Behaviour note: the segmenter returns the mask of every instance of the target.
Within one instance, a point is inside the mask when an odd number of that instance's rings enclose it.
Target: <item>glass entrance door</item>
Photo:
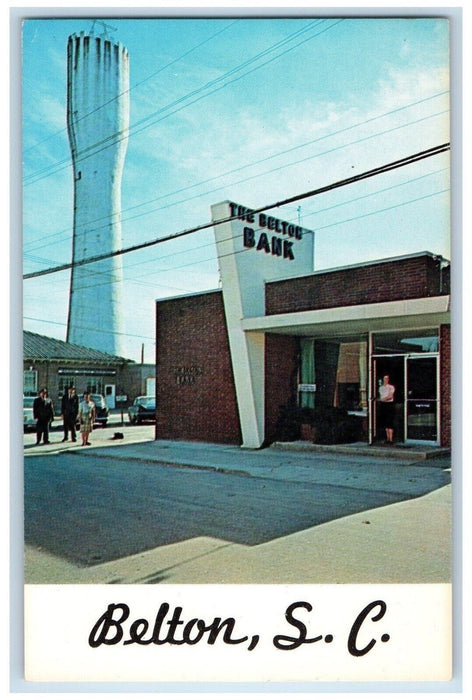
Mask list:
[[[408,356],[406,360],[406,440],[437,442],[438,438],[438,375],[437,356]]]
[[[373,440],[384,442],[386,437],[385,429],[379,414],[379,389],[382,384],[384,375],[389,375],[389,383],[395,387],[394,402],[395,407],[394,424],[394,442],[401,442],[405,441],[404,426],[404,391],[405,379],[404,356],[399,355],[395,356],[389,356],[377,357],[373,359],[372,395],[371,410],[373,421],[373,430],[372,432]]]

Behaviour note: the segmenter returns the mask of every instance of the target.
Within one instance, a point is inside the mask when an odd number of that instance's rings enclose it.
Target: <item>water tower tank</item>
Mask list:
[[[84,265],[76,265],[80,261],[96,255],[108,254],[121,248],[121,182],[128,137],[129,119],[129,61],[127,49],[106,37],[88,35],[83,32],[69,37],[68,46],[67,97],[67,124],[73,164],[74,192],[73,251],[67,338],[69,342],[123,356],[122,273],[121,255]]]

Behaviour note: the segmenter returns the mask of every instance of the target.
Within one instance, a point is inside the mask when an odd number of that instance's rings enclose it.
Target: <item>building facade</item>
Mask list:
[[[23,331],[23,394],[29,396],[35,396],[41,387],[47,387],[55,406],[69,385],[75,385],[78,395],[86,391],[103,395],[110,409],[129,405],[137,396],[146,394],[149,381],[155,379],[155,366],[151,364],[139,364],[119,356],[115,356],[93,349],[76,345],[28,331]]]
[[[213,208],[215,231],[223,289],[156,302],[157,438],[197,440],[238,444],[255,449],[279,440],[308,439],[318,442],[363,442],[372,444],[385,438],[379,415],[379,386],[386,374],[395,388],[395,442],[451,446],[450,360],[451,356],[449,263],[439,256],[426,252],[317,272],[305,269],[312,265],[313,233],[266,215],[262,219],[250,210],[227,201]]]

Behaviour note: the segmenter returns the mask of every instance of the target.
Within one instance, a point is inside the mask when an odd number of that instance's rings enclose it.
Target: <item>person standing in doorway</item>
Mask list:
[[[379,388],[379,398],[380,416],[381,422],[386,433],[386,444],[393,445],[394,428],[395,408],[394,398],[395,392],[395,387],[391,384],[389,375],[384,375],[382,382]]]
[[[36,445],[40,444],[42,438],[44,444],[49,444],[49,428],[54,416],[54,411],[52,402],[48,397],[47,389],[42,388],[39,393],[38,397],[33,401],[33,415],[36,422]]]
[[[61,406],[61,411],[63,423],[64,436],[62,442],[68,441],[68,433],[71,432],[71,439],[74,443],[76,440],[76,424],[79,408],[79,404],[78,397],[74,386],[70,386],[62,397]]]
[[[83,400],[80,404],[79,409],[78,416],[80,423],[80,430],[82,437],[82,446],[90,445],[89,437],[93,429],[96,411],[95,405],[91,399],[89,393],[85,392],[83,396]]]

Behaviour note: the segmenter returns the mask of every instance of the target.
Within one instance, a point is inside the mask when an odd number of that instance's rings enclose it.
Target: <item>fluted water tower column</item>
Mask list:
[[[67,338],[69,342],[123,356],[122,267],[121,256],[111,257],[90,264],[76,265],[80,261],[96,255],[108,254],[121,248],[121,180],[127,145],[129,124],[129,61],[127,49],[107,38],[86,35],[82,33],[68,37],[67,116],[68,131],[73,163],[74,197],[73,251]]]

